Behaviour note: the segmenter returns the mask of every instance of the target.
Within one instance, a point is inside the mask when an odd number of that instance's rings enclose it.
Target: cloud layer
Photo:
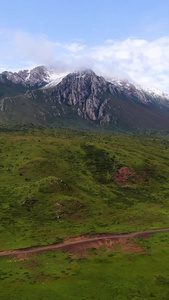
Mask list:
[[[8,69],[9,70],[14,68],[18,69],[23,68],[27,68],[42,64],[54,67],[59,71],[73,71],[79,68],[91,68],[100,75],[111,77],[120,77],[127,78],[132,81],[144,85],[149,85],[157,87],[164,91],[169,92],[169,35],[152,41],[131,38],[121,41],[115,41],[110,38],[104,41],[102,45],[90,46],[85,45],[85,41],[75,40],[70,43],[65,43],[57,41],[51,41],[45,36],[32,36],[21,31],[11,32],[5,30],[0,30],[0,70]]]

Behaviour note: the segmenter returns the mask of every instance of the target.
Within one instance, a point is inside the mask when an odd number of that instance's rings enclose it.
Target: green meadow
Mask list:
[[[130,135],[117,135],[113,134],[84,132],[62,129],[41,129],[33,128],[29,130],[0,133],[0,200],[1,204],[0,217],[0,250],[16,249],[34,246],[52,244],[70,237],[74,237],[88,233],[122,233],[169,227],[169,141],[166,137]],[[80,299],[169,299],[169,271],[168,266],[169,240],[169,233],[155,235],[145,240],[137,239],[136,243],[144,249],[144,253],[129,253],[118,249],[109,252],[103,248],[99,250],[89,249],[87,257],[71,257],[67,252],[50,252],[19,260],[12,258],[0,258],[0,299],[56,299],[61,300]],[[132,172],[120,183],[115,180],[118,171],[125,166]]]
[[[17,299],[30,300],[44,300],[48,299],[53,300],[72,300],[76,299],[81,300],[105,300],[109,299],[116,300],[120,300],[132,299],[137,300],[144,299],[163,299],[168,300],[169,294],[169,269],[168,265],[169,251],[169,233],[161,233],[153,236],[145,240],[138,240],[137,243],[140,243],[146,253],[142,254],[132,254],[118,250],[108,252],[103,248],[98,251],[89,249],[89,253],[87,257],[75,258],[63,252],[50,252],[23,259],[3,258],[0,259],[0,281],[1,279],[0,299],[7,300]]]

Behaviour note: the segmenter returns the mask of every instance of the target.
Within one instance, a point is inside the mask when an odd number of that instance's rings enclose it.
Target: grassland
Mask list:
[[[12,249],[51,244],[69,237],[77,236],[86,233],[112,232],[116,233],[136,231],[169,227],[169,142],[167,138],[139,136],[115,135],[96,133],[89,133],[66,130],[46,129],[41,130],[33,129],[26,132],[0,133],[0,199],[1,203],[0,218],[0,250]],[[117,251],[109,253],[104,249],[91,253],[87,258],[72,258],[66,253],[48,253],[24,260],[18,261],[1,257],[0,262],[3,288],[0,295],[1,299],[12,299],[13,293],[16,299],[98,299],[152,299],[169,299],[169,274],[167,266],[169,235],[165,233],[151,238],[145,241],[138,241],[146,250],[146,254],[134,254]],[[116,183],[114,177],[123,165],[131,169],[133,173],[122,185]]]
[[[72,300],[76,299],[80,300],[85,299],[105,300],[109,299],[118,300],[132,299],[137,300],[144,299],[155,299],[159,300],[163,299],[168,300],[169,292],[168,248],[169,244],[169,233],[161,233],[147,239],[137,241],[145,251],[144,255],[125,252],[118,248],[114,251],[107,252],[105,249],[95,250],[89,249],[87,257],[74,257],[62,252],[52,252],[22,259],[2,258],[0,260],[1,271],[0,276],[1,283],[0,298],[4,300],[20,299],[27,300],[33,299],[36,300],[44,300],[48,299],[55,300]]]

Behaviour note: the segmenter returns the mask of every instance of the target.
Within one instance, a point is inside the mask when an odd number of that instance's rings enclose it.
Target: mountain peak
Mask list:
[[[99,126],[105,125],[111,128],[117,127],[122,128],[126,126],[133,128],[143,128],[164,129],[169,128],[169,96],[157,90],[152,90],[151,88],[147,90],[133,84],[123,79],[115,79],[109,80],[97,75],[90,69],[84,69],[78,70],[72,73],[63,72],[59,72],[55,69],[48,69],[44,66],[40,66],[30,70],[24,70],[17,72],[3,72],[0,76],[0,83],[2,86],[2,93],[0,96],[0,117],[2,120],[12,118],[15,122],[16,114],[18,114],[17,119],[21,121],[41,122],[45,124],[51,124],[63,119],[67,122],[67,118],[72,118],[80,122],[89,122],[88,124],[95,124]]]
[[[90,69],[83,69],[73,72],[73,74],[77,74],[78,76],[91,75],[97,75]]]

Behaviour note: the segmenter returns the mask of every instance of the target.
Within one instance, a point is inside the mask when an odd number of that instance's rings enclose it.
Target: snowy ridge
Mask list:
[[[168,94],[163,92],[159,89],[154,87],[143,86],[139,85],[135,85],[131,83],[128,82],[128,80],[124,80],[112,78],[107,78],[107,81],[111,83],[118,89],[124,92],[137,94],[137,96],[142,96],[140,97],[142,101],[144,97],[144,101],[141,102],[147,103],[151,100],[146,98],[155,98],[161,100],[168,100],[169,102],[169,96]]]
[[[141,89],[146,93],[153,97],[160,98],[164,98],[169,100],[169,96],[168,94],[163,92],[159,89],[154,87],[147,87],[144,86],[140,87],[140,89]],[[139,86],[137,86],[138,90],[139,88]]]
[[[61,82],[63,78],[70,74],[69,72],[57,72],[57,71],[53,69],[49,69],[47,70],[48,78],[48,83],[43,87],[41,88],[44,89],[52,88],[54,87]],[[83,70],[79,71],[78,70],[73,72],[72,75],[73,73],[76,77],[77,78],[83,78],[87,75],[91,75],[95,73],[91,70],[85,69],[87,70]]]
[[[68,72],[57,72],[53,69],[49,69],[48,72],[48,83],[41,89],[46,89],[55,87],[55,86],[61,82],[64,77],[68,75]]]
[[[21,70],[18,72],[11,72],[5,71],[0,74],[0,82],[4,83],[5,78],[10,81],[18,85],[22,85],[28,88],[31,87],[43,89],[48,89],[56,87],[62,80],[64,78],[70,73],[68,72],[59,72],[55,69],[49,68],[44,67],[46,66],[39,66],[35,68],[30,70]],[[111,84],[110,89],[112,94],[117,94],[125,96],[125,95],[131,99],[138,102],[138,101],[146,104],[154,102],[161,104],[165,102],[168,107],[169,103],[169,95],[154,87],[151,87],[136,85],[132,83],[125,79],[115,78],[111,78],[105,77],[105,80]],[[92,70],[88,69],[81,70],[77,70],[71,74],[79,78],[83,78],[86,76],[92,76],[96,75]]]

